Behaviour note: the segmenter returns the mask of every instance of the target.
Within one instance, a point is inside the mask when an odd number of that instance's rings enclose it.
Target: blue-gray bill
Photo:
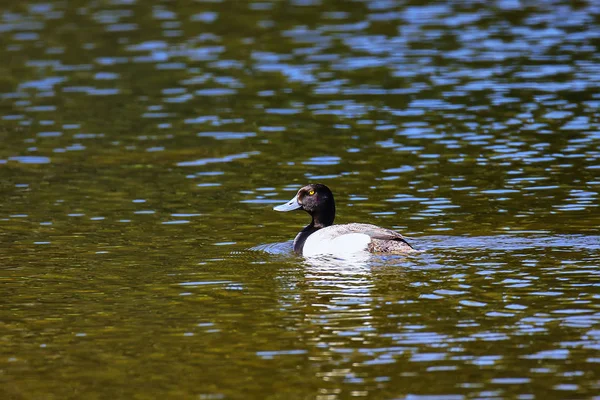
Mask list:
[[[281,205],[277,206],[274,207],[273,210],[278,211],[285,212],[295,210],[301,208],[301,206],[298,202],[297,195],[289,201]]]

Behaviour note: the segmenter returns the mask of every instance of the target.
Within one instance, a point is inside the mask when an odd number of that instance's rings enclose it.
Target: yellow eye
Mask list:
[[[315,194],[315,191],[313,190],[311,190],[307,193],[311,196]]]

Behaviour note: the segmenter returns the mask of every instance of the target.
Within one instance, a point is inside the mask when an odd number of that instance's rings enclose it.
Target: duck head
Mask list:
[[[286,212],[301,209],[305,211],[312,216],[313,220],[311,225],[318,227],[325,227],[333,224],[335,216],[335,204],[333,195],[331,191],[326,185],[320,184],[310,184],[300,189],[294,198],[283,204],[272,208],[276,211]]]

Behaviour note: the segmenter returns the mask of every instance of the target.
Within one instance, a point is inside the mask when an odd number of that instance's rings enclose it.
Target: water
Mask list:
[[[294,398],[589,398],[599,393],[600,285],[600,127],[599,8],[593,1],[479,2],[312,1],[204,2],[75,1],[17,2],[0,10],[0,233],[2,273],[0,372],[2,398],[197,398],[201,399]],[[334,189],[340,222],[374,223],[403,232],[422,253],[407,256],[377,256],[367,259],[303,259],[292,254],[290,241],[307,221],[307,215],[271,211],[307,182],[322,182]]]

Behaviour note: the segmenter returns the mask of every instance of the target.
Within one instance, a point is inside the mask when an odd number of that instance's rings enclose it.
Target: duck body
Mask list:
[[[308,257],[328,254],[340,256],[362,252],[396,254],[403,254],[415,251],[413,247],[408,243],[400,233],[371,224],[356,223],[337,225],[332,225],[335,217],[335,204],[332,193],[327,186],[320,184],[311,184],[300,189],[295,197],[288,202],[273,209],[280,211],[290,211],[298,209],[302,209],[312,215],[312,222],[296,235],[293,246],[295,252]]]
[[[305,256],[313,256],[323,254],[329,254],[340,255],[365,251],[373,253],[403,253],[415,251],[398,232],[382,228],[375,225],[358,223],[350,223],[352,224],[334,225],[319,229],[305,238],[303,238],[303,231],[299,233],[294,241],[294,250],[299,253]]]

